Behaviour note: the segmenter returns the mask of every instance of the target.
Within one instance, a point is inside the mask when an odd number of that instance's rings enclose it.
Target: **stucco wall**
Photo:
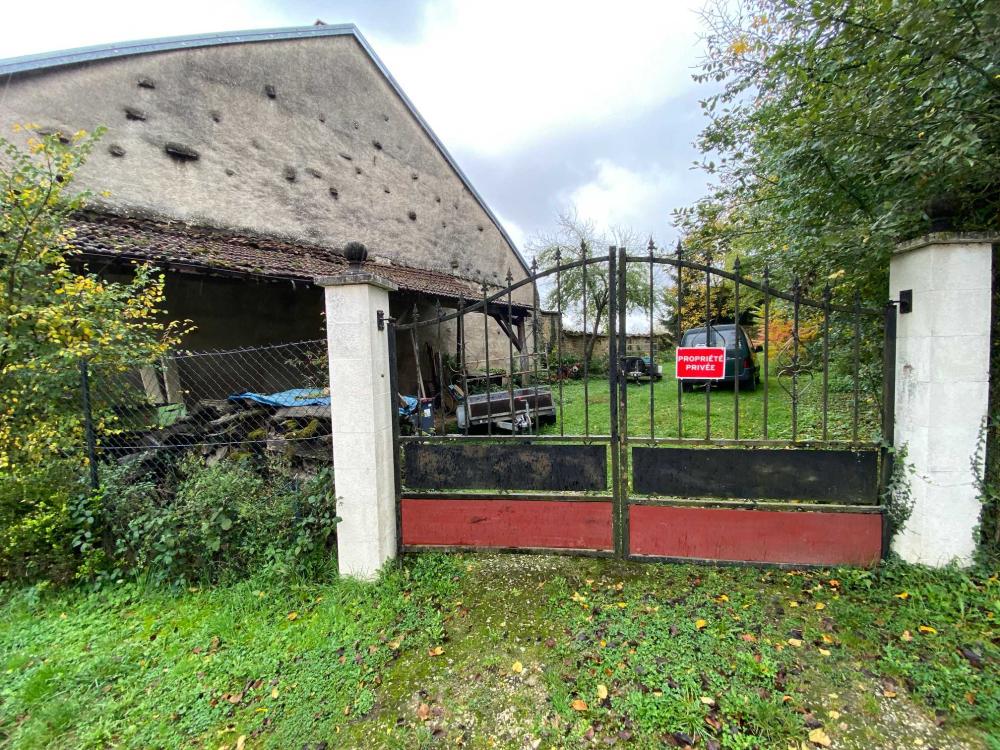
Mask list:
[[[473,279],[501,280],[509,268],[519,280],[525,274],[506,240],[354,37],[349,35],[250,43],[160,52],[14,75],[0,82],[0,125],[8,134],[13,123],[31,123],[69,133],[105,125],[109,130],[79,177],[80,186],[110,193],[110,198],[94,198],[114,211],[172,218],[195,224],[280,236],[339,249],[348,240],[364,241],[373,255]],[[165,152],[169,142],[197,151],[197,160],[181,160]],[[522,301],[530,303],[530,291],[525,288]]]

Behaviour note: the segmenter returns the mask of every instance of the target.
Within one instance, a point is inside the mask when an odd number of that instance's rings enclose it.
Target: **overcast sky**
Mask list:
[[[690,78],[700,58],[698,0],[619,0],[611,3],[586,0],[250,0],[177,0],[157,5],[132,0],[48,0],[43,10],[28,2],[5,2],[0,30],[0,58],[103,43],[185,34],[313,24],[355,22],[522,249],[538,234],[552,229],[558,212],[574,209],[600,226],[623,225],[654,236],[662,247],[672,245],[676,235],[670,224],[670,210],[691,203],[704,192],[704,177],[690,168],[697,155],[691,144],[703,121],[697,100],[706,93]]]

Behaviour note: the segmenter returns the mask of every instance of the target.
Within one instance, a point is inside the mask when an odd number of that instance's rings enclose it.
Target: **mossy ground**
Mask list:
[[[177,747],[244,748],[627,747],[759,748],[818,747],[828,737],[833,748],[999,748],[1000,649],[996,624],[1000,586],[996,577],[889,565],[877,570],[797,571],[631,563],[575,557],[482,554],[410,558],[373,586],[333,580],[292,584],[262,578],[216,589],[167,593],[129,585],[107,592],[21,590],[8,594],[0,612],[0,663],[6,674],[0,693],[0,747]]]

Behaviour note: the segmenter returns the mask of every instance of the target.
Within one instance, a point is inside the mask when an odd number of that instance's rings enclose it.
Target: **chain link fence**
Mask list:
[[[116,473],[168,487],[184,462],[201,462],[209,466],[228,459],[243,459],[278,482],[295,483],[314,475],[331,464],[330,399],[326,341],[312,341],[219,351],[180,353],[156,361],[120,366],[82,363],[81,376],[91,480],[95,486],[106,467],[116,466]]]

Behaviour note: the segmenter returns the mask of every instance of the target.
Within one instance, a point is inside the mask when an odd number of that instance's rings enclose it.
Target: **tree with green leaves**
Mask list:
[[[43,134],[28,125],[25,148],[0,137],[0,393],[4,394],[0,408],[0,579],[18,566],[42,564],[48,555],[65,558],[72,537],[67,539],[71,500],[78,491],[85,461],[83,420],[80,390],[80,361],[85,359],[111,367],[125,367],[137,361],[154,361],[178,343],[181,326],[165,321],[163,277],[148,266],[138,266],[131,282],[111,282],[71,266],[73,231],[67,219],[83,206],[88,194],[71,192],[74,175],[83,164],[101,133]]]
[[[710,196],[679,213],[677,220],[693,244],[727,248],[758,268],[767,261],[781,286],[798,274],[808,294],[835,278],[834,294],[849,299],[856,290],[872,305],[885,299],[889,252],[896,240],[930,230],[932,216],[961,230],[996,229],[1000,215],[1000,5],[994,0],[912,0],[904,3],[867,0],[746,0],[735,4],[714,0],[705,10],[707,56],[698,79],[717,89],[702,102],[709,121],[699,139],[705,170],[716,179]]]
[[[546,304],[550,309],[562,309],[564,319],[569,317],[582,326],[585,337],[585,362],[591,362],[597,338],[608,331],[610,293],[608,263],[596,262],[561,272],[558,288],[552,278],[545,298]],[[640,252],[641,243],[637,233],[630,229],[615,227],[606,233],[599,232],[591,221],[581,219],[574,214],[560,214],[555,233],[536,238],[530,246],[540,269],[545,270],[559,263],[566,264],[600,255],[606,257],[607,247],[624,247],[633,254]],[[627,312],[648,307],[649,301],[648,267],[633,264],[626,269],[626,297],[618,303],[624,304]]]

